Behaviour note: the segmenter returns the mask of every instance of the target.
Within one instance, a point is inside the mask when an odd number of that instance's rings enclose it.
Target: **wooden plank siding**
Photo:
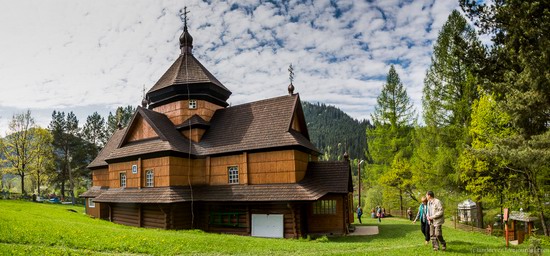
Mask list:
[[[136,141],[144,139],[157,137],[159,136],[149,124],[144,120],[142,116],[138,115],[132,126],[130,131],[128,131],[126,142],[129,142]]]
[[[310,156],[309,154],[296,150],[283,150],[271,152],[250,153],[246,152],[234,155],[192,159],[170,156],[114,163],[109,164],[109,168],[94,170],[93,179],[94,185],[99,186],[120,187],[120,173],[126,173],[126,188],[140,188],[146,186],[145,171],[152,170],[154,174],[154,187],[179,186],[188,186],[190,181],[192,185],[228,185],[228,166],[239,166],[239,184],[261,184],[284,183],[296,183],[304,178]],[[138,173],[132,174],[132,165],[138,165]]]
[[[109,186],[109,173],[108,168],[103,168],[99,169],[96,169],[92,171],[92,185],[95,186]]]
[[[297,150],[283,150],[279,151],[254,153],[248,153],[248,172],[249,184],[262,184],[285,183],[294,183],[300,181],[305,175],[307,168],[308,158],[308,154]]]
[[[199,128],[192,128],[191,130],[187,129],[182,130],[181,133],[181,134],[187,138],[192,140],[194,142],[199,142],[206,131],[205,129]]]
[[[197,109],[189,109],[189,104],[188,100],[181,100],[153,108],[153,112],[154,111],[165,114],[172,122],[175,125],[179,125],[194,115],[198,115],[206,121],[209,122],[214,114],[216,110],[223,108],[224,107],[202,100],[196,100],[197,104]]]

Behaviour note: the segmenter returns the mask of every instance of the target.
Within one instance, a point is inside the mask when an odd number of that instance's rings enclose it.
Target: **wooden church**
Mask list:
[[[93,186],[80,197],[86,198],[86,212],[91,216],[126,225],[167,229],[200,229],[204,231],[266,237],[296,238],[311,234],[346,235],[353,218],[351,175],[349,161],[329,162],[317,161],[319,151],[310,141],[299,95],[294,93],[294,86],[290,83],[287,95],[230,107],[226,101],[232,93],[192,55],[193,41],[186,24],[180,39],[181,54],[172,65],[149,91],[127,127],[116,131],[96,158],[87,167],[92,170]]]

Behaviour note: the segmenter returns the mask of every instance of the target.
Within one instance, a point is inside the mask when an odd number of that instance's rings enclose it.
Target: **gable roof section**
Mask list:
[[[289,127],[292,121],[294,111],[296,104],[300,104],[298,95],[286,95],[223,109],[217,110],[210,122],[210,127],[203,137],[199,145],[201,154],[219,154],[232,152],[263,149],[279,147],[294,146],[301,146],[314,152],[320,151],[302,134],[293,130]]]
[[[294,104],[294,107],[293,116],[289,125],[289,132],[295,119],[294,116],[298,122],[298,124],[297,124],[300,128],[300,133],[309,141],[310,139],[307,127],[307,123],[306,123],[304,114],[299,96],[300,95],[296,94],[297,99]]]
[[[274,184],[250,185],[197,186],[193,188],[193,198],[191,198],[191,191],[189,187],[171,187],[149,188],[137,189],[139,188],[116,188],[105,191],[97,196],[93,201],[98,202],[125,203],[169,203],[193,201],[208,201],[212,202],[219,201],[230,201],[234,202],[249,201],[264,202],[287,201],[314,201],[330,193],[346,194],[352,190],[349,161],[342,161],[340,162],[309,162],[306,176],[300,183]]]
[[[118,145],[105,159],[107,161],[116,159],[166,151],[170,151],[182,153],[192,153],[193,150],[188,141],[178,132],[173,124],[166,115],[138,106],[138,107],[130,123]],[[150,125],[157,134],[159,138],[127,142],[127,137],[129,136],[129,132],[135,125],[138,116],[142,117],[144,121]]]

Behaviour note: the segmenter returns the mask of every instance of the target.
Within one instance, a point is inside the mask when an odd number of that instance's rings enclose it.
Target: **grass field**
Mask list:
[[[313,240],[301,239],[269,239],[205,233],[197,230],[185,231],[171,231],[129,227],[87,217],[83,212],[83,207],[32,203],[28,202],[0,200],[0,255],[108,255],[112,254],[197,255],[346,255],[433,255],[441,254],[450,255],[480,254],[489,255],[526,255],[527,244],[505,250],[503,239],[482,234],[472,233],[445,227],[443,232],[448,244],[447,252],[433,252],[429,246],[425,246],[418,225],[414,225],[405,220],[392,218],[384,219],[380,225],[372,219],[365,219],[364,225],[379,225],[380,234],[372,236],[352,236]]]

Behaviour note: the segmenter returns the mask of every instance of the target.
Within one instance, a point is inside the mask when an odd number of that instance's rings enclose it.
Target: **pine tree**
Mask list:
[[[124,107],[119,106],[116,110],[115,115],[110,112],[107,120],[107,138],[110,138],[115,131],[117,130],[119,125],[122,127],[126,127],[129,123],[136,109],[130,105]]]
[[[85,124],[82,129],[82,138],[86,140],[90,143],[95,146],[95,153],[97,154],[101,148],[105,145],[107,139],[106,134],[106,127],[104,118],[100,116],[96,111],[92,115],[88,116]]]
[[[408,181],[412,178],[411,170],[408,161],[412,153],[411,134],[414,121],[414,114],[411,101],[393,65],[392,65],[388,73],[386,81],[378,98],[374,113],[372,115],[373,127],[366,129],[368,146],[367,159],[371,159],[372,163],[369,168],[374,169],[375,175],[380,177],[379,182],[387,186],[399,189],[400,207],[403,211],[403,203],[402,196],[404,192],[412,192],[413,188]],[[402,184],[408,184],[403,187]]]
[[[422,173],[426,173],[425,178],[428,182],[439,185],[442,190],[458,192],[462,187],[457,176],[457,161],[464,148],[469,146],[470,140],[468,130],[471,120],[471,111],[473,102],[478,98],[477,91],[477,80],[473,74],[478,68],[476,62],[477,58],[484,53],[473,29],[456,9],[449,16],[442,28],[434,45],[432,60],[424,81],[423,98],[423,116],[427,128],[417,130],[415,153],[414,169]],[[426,152],[430,152],[429,156]]]

